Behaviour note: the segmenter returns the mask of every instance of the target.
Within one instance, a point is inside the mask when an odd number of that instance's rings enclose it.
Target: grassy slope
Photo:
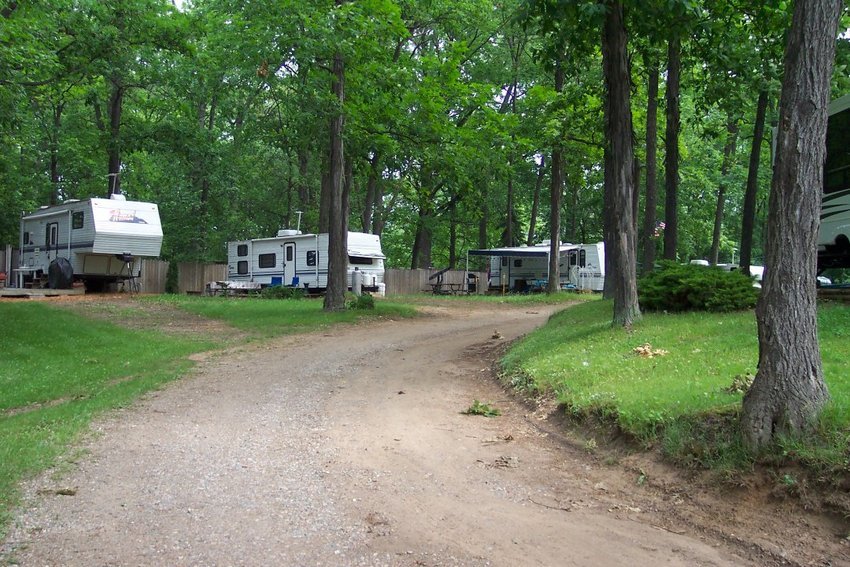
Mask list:
[[[576,415],[598,414],[615,422],[621,429],[646,442],[663,441],[673,456],[684,461],[696,460],[705,465],[740,466],[745,462],[734,429],[734,417],[740,407],[742,393],[728,391],[736,377],[755,373],[758,353],[755,317],[751,311],[727,314],[690,313],[674,315],[649,313],[631,332],[611,328],[611,302],[596,301],[573,307],[553,317],[547,326],[533,333],[513,347],[502,363],[514,385],[550,391]],[[787,454],[790,447],[797,456],[819,467],[838,468],[847,467],[846,452],[850,422],[850,381],[845,368],[850,352],[850,308],[842,305],[823,305],[819,312],[821,346],[826,379],[833,399],[821,421],[818,438],[803,444],[787,439],[778,450]],[[646,343],[669,353],[649,358],[636,355],[633,349]],[[695,448],[693,438],[703,435],[707,443],[726,444],[725,448]],[[707,431],[720,424],[726,431]]]

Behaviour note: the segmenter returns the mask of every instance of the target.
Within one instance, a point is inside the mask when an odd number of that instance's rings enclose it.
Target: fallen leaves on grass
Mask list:
[[[663,356],[669,354],[669,351],[661,349],[654,349],[650,343],[644,343],[643,345],[633,348],[633,353],[641,357],[646,358],[652,358],[658,356]]]

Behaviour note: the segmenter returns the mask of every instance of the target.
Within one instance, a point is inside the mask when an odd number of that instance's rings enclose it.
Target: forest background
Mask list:
[[[456,267],[468,249],[538,243],[549,238],[551,191],[556,188],[562,241],[589,242],[602,240],[604,124],[602,67],[598,27],[583,24],[594,4],[584,3],[584,10],[558,12],[558,2],[507,0],[360,0],[355,2],[204,0],[176,4],[167,0],[65,0],[2,2],[0,10],[0,242],[18,243],[19,213],[42,205],[106,194],[117,183],[129,199],[158,203],[164,225],[163,259],[178,261],[223,261],[227,240],[273,236],[278,228],[299,226],[306,233],[327,231],[329,121],[342,110],[345,117],[345,188],[350,229],[380,234],[390,267]],[[632,106],[639,185],[639,260],[657,254],[683,261],[698,258],[737,263],[744,245],[754,264],[760,264],[785,35],[791,20],[791,3],[779,0],[753,3],[730,0],[660,0],[627,4]],[[850,92],[850,40],[838,38],[831,98]],[[341,110],[332,90],[334,55],[345,59],[345,103]],[[751,221],[752,244],[747,242],[745,218]],[[563,175],[552,175],[553,154]]]

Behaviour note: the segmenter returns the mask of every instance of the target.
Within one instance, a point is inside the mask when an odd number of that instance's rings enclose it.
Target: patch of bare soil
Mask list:
[[[140,295],[134,294],[116,293],[118,294],[94,294],[48,297],[41,299],[57,307],[63,308],[89,318],[110,322],[129,329],[140,330],[154,330],[167,335],[205,337],[231,342],[244,338],[245,334],[221,322],[184,311],[165,302],[143,301]]]
[[[232,565],[835,565],[850,564],[846,521],[806,511],[799,500],[777,500],[759,486],[731,490],[667,467],[651,455],[607,452],[590,441],[565,432],[550,405],[528,406],[494,381],[494,363],[505,343],[543,323],[551,308],[461,307],[429,310],[429,318],[361,324],[300,337],[289,337],[202,361],[190,377],[99,423],[84,447],[88,455],[62,476],[46,474],[27,486],[28,499],[2,548],[7,562],[24,565],[127,565],[131,564]],[[501,416],[489,418],[462,414],[476,399],[500,410]]]

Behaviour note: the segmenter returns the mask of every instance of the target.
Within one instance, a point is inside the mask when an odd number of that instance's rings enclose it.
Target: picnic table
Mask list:
[[[465,283],[450,283],[438,282],[436,283],[431,283],[432,293],[436,295],[455,295],[468,293],[467,292]]]

